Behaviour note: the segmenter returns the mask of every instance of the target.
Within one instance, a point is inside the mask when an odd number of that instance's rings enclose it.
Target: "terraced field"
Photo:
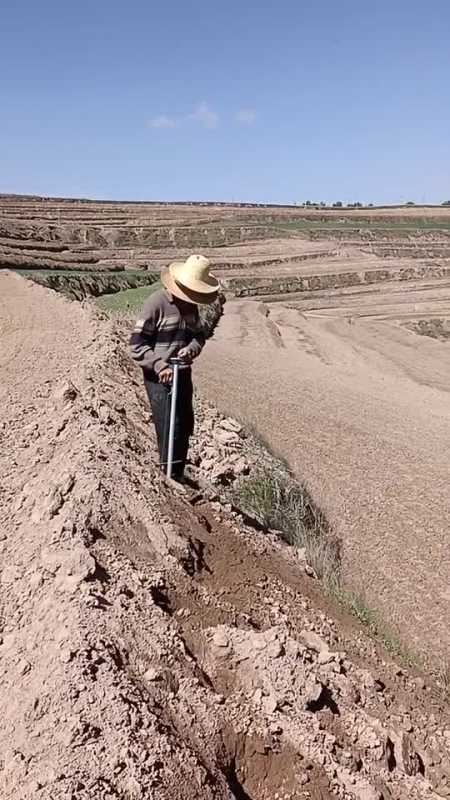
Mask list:
[[[162,266],[195,250],[209,255],[229,297],[228,309],[198,368],[202,391],[230,415],[241,416],[257,427],[308,484],[341,540],[349,581],[364,588],[370,603],[390,617],[415,648],[433,647],[442,658],[449,654],[450,642],[448,635],[450,567],[446,543],[450,516],[448,493],[450,422],[450,208],[360,209],[319,209],[108,203],[6,197],[0,198],[0,268],[26,269],[40,280],[46,270],[46,283],[66,292],[70,281],[92,288],[78,291],[97,294],[133,289],[138,297],[154,283]],[[119,294],[106,305],[122,309],[132,299]]]
[[[204,251],[212,256],[224,270],[237,266],[261,266],[262,262],[276,267],[278,258],[284,263],[290,259],[292,263],[329,256],[357,248],[359,253],[406,258],[450,258],[450,208],[356,209],[331,209],[319,210],[290,207],[255,207],[221,204],[181,204],[115,203],[8,196],[0,196],[0,266],[16,268],[95,270],[153,269],[173,258],[178,258],[195,249]]]
[[[252,207],[248,206],[138,203],[118,203],[8,196],[0,196],[0,267],[24,270],[52,288],[65,289],[73,297],[135,289],[153,282],[162,266],[173,260],[185,258],[193,250],[200,250],[211,258],[226,290],[237,296],[276,300],[287,298],[300,309],[354,316],[376,313],[376,309],[412,323],[437,316],[445,321],[450,275],[450,208],[354,209],[315,209],[288,207]]]
[[[410,330],[431,335],[436,326],[427,323],[434,318],[441,320],[437,339],[446,340],[449,310],[450,260],[450,208],[322,209],[211,204],[116,203],[0,195],[0,268],[11,268],[26,273],[45,285],[62,291],[75,299],[136,289],[132,297],[137,299],[147,290],[138,288],[153,284],[161,268],[172,260],[183,259],[193,250],[202,251],[211,258],[225,289],[232,295],[287,303],[302,312],[348,317],[379,316],[407,324]],[[111,306],[126,307],[127,297]]]

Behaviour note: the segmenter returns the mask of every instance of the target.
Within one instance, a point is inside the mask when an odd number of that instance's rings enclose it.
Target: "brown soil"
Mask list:
[[[336,617],[294,552],[273,536],[256,533],[225,507],[198,492],[178,494],[159,479],[140,380],[131,372],[118,331],[94,312],[6,272],[0,276],[1,471],[1,678],[0,793],[5,800],[86,800],[152,798],[160,800],[307,800],[390,800],[426,800],[449,796],[450,767],[447,754],[450,726],[449,714],[426,677],[400,670],[345,618]]]
[[[342,541],[346,577],[372,608],[378,609],[409,647],[438,665],[449,660],[450,640],[447,621],[450,617],[450,559],[445,543],[449,507],[448,494],[450,418],[449,407],[450,378],[448,344],[417,335],[398,324],[415,316],[439,314],[450,305],[449,284],[445,282],[438,287],[419,285],[409,291],[397,284],[383,284],[377,288],[303,293],[290,302],[292,309],[276,303],[265,308],[251,301],[229,302],[218,330],[199,366],[201,390],[221,409],[255,426],[277,453],[287,458],[299,477],[306,480],[316,502],[324,509],[335,531]]]

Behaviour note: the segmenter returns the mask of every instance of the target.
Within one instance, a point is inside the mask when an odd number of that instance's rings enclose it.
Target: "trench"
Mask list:
[[[230,791],[230,800],[254,800],[245,790],[237,778],[235,761],[234,758],[228,769],[226,770],[225,775]]]

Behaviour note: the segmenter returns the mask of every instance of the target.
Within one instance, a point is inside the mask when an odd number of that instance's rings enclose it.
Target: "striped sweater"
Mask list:
[[[156,375],[168,365],[168,360],[176,355],[181,348],[188,346],[190,353],[193,358],[199,355],[205,343],[205,338],[200,320],[197,306],[179,300],[173,297],[165,288],[151,295],[144,304],[142,311],[137,320],[130,339],[131,355],[134,361],[145,370]]]

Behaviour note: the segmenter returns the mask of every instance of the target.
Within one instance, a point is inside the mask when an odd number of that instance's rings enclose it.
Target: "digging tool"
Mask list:
[[[171,399],[169,428],[167,462],[167,470],[166,474],[169,479],[172,477],[175,428],[177,399],[178,387],[179,369],[186,365],[186,362],[179,358],[174,357],[169,360],[169,364],[172,368],[172,386],[170,395]]]

